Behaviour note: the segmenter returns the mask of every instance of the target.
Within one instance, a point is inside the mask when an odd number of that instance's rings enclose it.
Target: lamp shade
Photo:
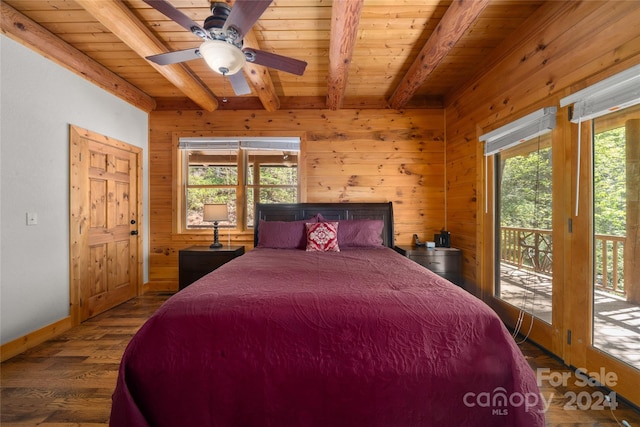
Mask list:
[[[211,222],[228,220],[228,208],[226,204],[205,204],[203,212],[203,221]]]
[[[217,73],[228,75],[232,75],[240,71],[247,61],[244,54],[239,48],[234,45],[221,40],[207,40],[201,44],[199,49],[200,53],[210,67]]]

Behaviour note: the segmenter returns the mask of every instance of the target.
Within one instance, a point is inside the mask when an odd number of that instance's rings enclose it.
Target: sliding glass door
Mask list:
[[[593,247],[592,259],[593,267],[591,297],[593,306],[591,323],[593,347],[610,357],[640,370],[640,105],[600,117],[592,121],[592,151],[593,167],[591,187],[593,202],[593,227],[592,231]]]
[[[492,285],[490,303],[513,330],[514,338],[519,342],[530,338],[545,347],[556,351],[559,346],[563,319],[562,312],[562,293],[564,280],[565,234],[563,206],[565,202],[566,151],[563,147],[564,124],[557,128],[557,108],[546,106],[479,137],[486,142],[484,147],[487,172],[487,189],[489,197],[485,206],[487,223],[491,225],[483,229],[487,249],[484,253],[491,261],[483,272],[483,280]]]
[[[553,166],[551,145],[551,132],[503,151],[495,156],[496,174],[496,253],[495,260],[496,278],[494,296],[520,311],[518,329],[523,315],[534,316],[548,324],[552,324],[553,264],[553,247],[552,243],[553,229],[552,217],[553,201]]]
[[[541,345],[562,359],[566,365],[581,369],[590,377],[636,404],[640,404],[640,251],[640,105],[628,107],[636,95],[639,66],[562,99],[555,124],[541,123],[528,127],[522,123],[535,112],[479,137],[485,142],[486,192],[482,230],[483,258],[481,276],[485,298],[514,332],[514,339],[518,342],[529,339]],[[504,147],[493,147],[491,137],[507,139],[505,128],[513,131]],[[589,382],[582,391],[585,399],[594,397],[595,383]],[[626,79],[632,79],[631,88],[624,87]]]

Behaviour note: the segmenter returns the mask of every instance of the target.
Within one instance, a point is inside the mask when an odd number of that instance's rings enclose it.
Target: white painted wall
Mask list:
[[[148,113],[136,108],[3,35],[0,34],[0,319],[0,343],[5,343],[69,316],[69,124],[75,125],[139,147],[143,148],[144,253],[144,281],[148,276],[148,166]],[[27,226],[26,212],[38,213],[38,225]]]

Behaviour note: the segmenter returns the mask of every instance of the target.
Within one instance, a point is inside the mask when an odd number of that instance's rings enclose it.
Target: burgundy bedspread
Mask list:
[[[365,249],[326,253],[257,248],[227,264],[170,298],[145,324],[133,338],[124,355],[113,400],[111,426],[503,426],[543,427],[544,415],[534,373],[496,314],[478,299],[390,249]]]

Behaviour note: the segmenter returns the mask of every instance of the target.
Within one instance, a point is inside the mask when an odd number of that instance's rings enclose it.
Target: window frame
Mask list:
[[[242,161],[240,148],[233,153],[220,154],[221,158],[228,154],[229,158],[235,157],[235,163],[229,162],[228,166],[235,165],[236,172],[235,175],[236,179],[234,184],[189,184],[190,167],[198,163],[190,163],[190,155],[191,151],[206,151],[196,148],[191,149],[181,149],[181,160],[183,164],[181,179],[183,191],[183,197],[181,205],[183,220],[182,226],[185,230],[212,229],[214,224],[208,223],[204,223],[200,225],[195,225],[189,226],[186,219],[187,211],[187,202],[189,198],[189,189],[231,190],[235,192],[236,206],[236,223],[238,222],[239,214],[238,216],[239,199],[238,195],[242,185],[242,170],[240,164]],[[230,230],[237,229],[237,225],[233,226],[221,221],[218,227]],[[234,150],[224,150],[228,152]]]
[[[259,182],[261,175],[260,170],[262,165],[273,163],[268,161],[264,162],[250,162],[249,157],[251,154],[247,148],[244,158],[245,169],[244,167],[245,184],[243,190],[247,208],[250,202],[254,207],[259,202],[261,189],[279,189],[293,188],[293,185],[285,184],[264,184]],[[297,182],[295,186],[296,192],[296,203],[300,203],[300,153],[298,150],[297,157],[295,166],[296,170]],[[243,223],[245,230],[252,230],[254,226],[248,226],[247,215],[248,214],[245,210],[243,219],[244,223]],[[249,184],[249,175],[248,173],[251,168],[253,171],[254,183]],[[253,197],[251,201],[249,199],[248,189],[253,190]],[[255,182],[255,177],[258,177],[258,183]]]
[[[298,138],[299,144],[297,164],[297,202],[306,202],[306,182],[304,162],[305,133],[290,133],[244,134],[237,136],[229,137],[229,133],[206,132],[194,133],[187,135],[180,133],[173,133],[172,138],[175,153],[172,157],[172,186],[173,190],[172,205],[172,235],[174,239],[184,239],[179,236],[193,236],[188,239],[193,239],[197,235],[210,234],[212,226],[207,226],[187,228],[186,217],[186,205],[187,195],[186,190],[187,156],[187,150],[181,146],[181,140],[190,139],[209,139],[223,141],[227,140],[243,141],[270,141],[282,139]],[[224,227],[233,235],[253,235],[253,226],[246,226],[246,201],[247,177],[247,161],[242,154],[237,155],[238,175],[239,179],[236,188],[237,223],[235,227]],[[255,150],[255,147],[247,147],[247,149]]]

